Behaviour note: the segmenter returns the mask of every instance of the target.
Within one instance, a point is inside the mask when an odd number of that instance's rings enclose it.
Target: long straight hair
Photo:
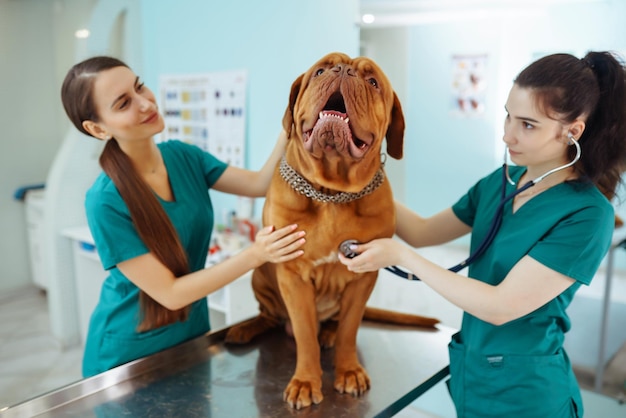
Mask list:
[[[172,272],[175,277],[183,276],[190,271],[186,252],[171,221],[152,190],[135,169],[129,157],[123,152],[115,138],[108,140],[99,160],[102,169],[110,177],[127,206],[134,224],[140,237],[150,252]],[[100,56],[88,59],[73,66],[65,77],[61,91],[63,106],[70,120],[78,130],[87,135],[92,135],[84,129],[82,122],[86,120],[99,121],[93,96],[93,87],[96,76],[102,71],[122,66],[129,68],[124,62],[112,57]],[[139,297],[141,316],[137,331],[141,332],[186,320],[189,312],[189,306],[176,310],[167,309],[141,290]]]
[[[175,277],[179,277],[189,273],[189,266],[186,253],[181,244],[177,233],[165,211],[151,189],[133,167],[130,159],[121,149],[116,140],[112,139],[107,142],[99,160],[101,167],[114,183],[128,208],[133,222],[141,239],[152,253],[172,272]],[[187,319],[189,306],[173,311],[164,307],[141,290],[139,298],[142,314],[142,320],[138,327],[138,332],[156,328]]]

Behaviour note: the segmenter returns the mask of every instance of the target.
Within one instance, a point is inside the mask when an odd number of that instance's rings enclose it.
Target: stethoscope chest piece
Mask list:
[[[349,258],[353,258],[357,256],[358,254],[351,250],[350,247],[352,245],[357,245],[360,243],[359,242],[353,239],[342,241],[339,247],[340,252],[346,257]]]

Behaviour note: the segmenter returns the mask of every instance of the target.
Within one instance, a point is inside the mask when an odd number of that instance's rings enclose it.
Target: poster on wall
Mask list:
[[[452,55],[452,75],[451,88],[452,92],[451,103],[451,112],[458,116],[478,116],[484,114],[485,109],[486,81],[487,54],[478,54],[474,55]]]
[[[247,74],[243,71],[237,71],[179,75],[164,75],[160,77],[160,104],[165,123],[165,127],[160,140],[177,139],[195,145],[233,166],[244,167],[245,161],[245,113]]]

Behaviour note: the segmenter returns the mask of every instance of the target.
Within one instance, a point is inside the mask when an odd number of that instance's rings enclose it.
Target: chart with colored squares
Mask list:
[[[232,166],[245,167],[245,112],[247,77],[245,70],[197,74],[173,75],[164,75],[160,77],[160,104],[165,124],[160,140],[177,139],[194,144]]]

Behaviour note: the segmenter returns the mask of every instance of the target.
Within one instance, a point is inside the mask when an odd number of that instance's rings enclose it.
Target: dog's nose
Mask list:
[[[333,70],[340,73],[343,73],[350,76],[354,76],[355,74],[353,66],[349,64],[343,63],[338,63],[340,64],[336,64]]]

